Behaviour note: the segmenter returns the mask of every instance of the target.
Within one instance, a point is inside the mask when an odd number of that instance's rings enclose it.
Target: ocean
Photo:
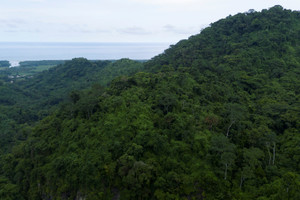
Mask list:
[[[18,42],[0,42],[0,60],[7,60],[13,63],[17,63],[21,61],[38,60],[68,60],[77,57],[82,57],[93,60],[104,60],[108,59],[111,60],[124,58],[128,58],[138,60],[143,60],[150,59],[155,56],[159,54],[164,52],[164,50],[168,48],[170,44],[168,43],[40,43]]]

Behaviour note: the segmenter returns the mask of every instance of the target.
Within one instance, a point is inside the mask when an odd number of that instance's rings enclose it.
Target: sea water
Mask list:
[[[138,60],[145,60],[150,59],[155,56],[159,54],[164,52],[164,50],[168,48],[170,44],[168,43],[40,43],[18,42],[0,42],[0,60],[7,60],[14,65],[17,66],[19,61],[38,60],[67,60],[78,57],[82,57],[93,60],[112,60],[124,58],[128,58]]]

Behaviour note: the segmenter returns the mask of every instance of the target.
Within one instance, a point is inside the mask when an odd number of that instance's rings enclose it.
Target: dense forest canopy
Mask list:
[[[91,86],[100,88],[106,86],[114,78],[121,75],[130,75],[138,71],[142,70],[143,66],[141,62],[134,61],[127,59],[123,59],[116,61],[89,61],[83,58],[77,58],[70,61],[32,61],[22,62],[21,67],[17,67],[6,71],[2,70],[3,77],[0,81],[0,144],[2,150],[9,149],[16,141],[12,138],[17,137],[24,139],[22,129],[33,124],[55,110],[57,106],[70,98],[71,94],[76,93]],[[16,73],[20,73],[29,68],[34,65],[55,64],[62,63],[57,66],[31,76],[18,76],[21,78],[13,79],[8,78],[11,72]],[[23,63],[26,63],[25,67],[23,67]]]
[[[43,60],[39,61],[23,61],[19,62],[19,65],[22,67],[30,67],[34,66],[49,65],[57,65],[62,64],[66,62],[65,60]]]
[[[0,61],[0,68],[3,67],[10,67],[11,66],[9,61]]]
[[[8,110],[1,112],[1,126],[6,126],[4,135],[15,135],[10,141],[2,140],[3,146],[0,161],[0,198],[9,200],[14,199],[146,199],[166,200],[171,199],[256,199],[263,200],[300,199],[300,93],[300,12],[283,9],[280,5],[258,12],[252,10],[222,19],[212,24],[199,34],[179,42],[144,64],[126,59],[115,62],[102,61],[97,64],[81,58],[68,62],[23,82],[19,85],[0,84],[2,95],[10,93],[24,100],[29,96],[36,96],[34,105],[24,104],[33,115],[42,112],[38,117],[32,116],[25,120],[21,110],[10,112],[21,118],[6,117]],[[9,97],[3,98],[1,93],[1,109],[15,109],[19,102]],[[40,119],[40,123],[26,123]],[[61,102],[60,106],[51,107]],[[54,111],[49,115],[49,108]],[[90,81],[97,84],[86,84]]]

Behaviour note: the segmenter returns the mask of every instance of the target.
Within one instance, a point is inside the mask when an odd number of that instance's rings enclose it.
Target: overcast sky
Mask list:
[[[300,0],[0,0],[0,41],[5,42],[21,41],[34,42],[159,42],[176,43],[178,40],[187,38],[191,35],[199,33],[201,29],[214,22],[231,14],[232,15],[254,9],[257,11],[277,5],[282,5],[285,9],[300,10]]]

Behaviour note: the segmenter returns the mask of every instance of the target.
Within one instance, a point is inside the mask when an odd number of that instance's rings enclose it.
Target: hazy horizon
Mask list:
[[[278,5],[282,5],[285,9],[300,10],[300,5],[299,0],[270,0],[266,1],[256,0],[250,1],[226,0],[84,0],[58,0],[11,0],[1,4],[0,10],[1,14],[0,19],[0,37],[2,42],[110,42],[143,42],[160,42],[175,43],[182,39],[186,39],[190,36],[198,33],[210,24],[222,18],[252,9],[259,11]]]
[[[15,62],[33,60],[69,60],[76,57],[84,57],[91,60],[114,60],[124,58],[128,58],[136,60],[147,60],[161,53],[169,47],[170,43],[127,43],[123,42],[118,43],[100,42],[96,43],[90,42],[0,42],[0,60],[7,60],[11,62]]]

